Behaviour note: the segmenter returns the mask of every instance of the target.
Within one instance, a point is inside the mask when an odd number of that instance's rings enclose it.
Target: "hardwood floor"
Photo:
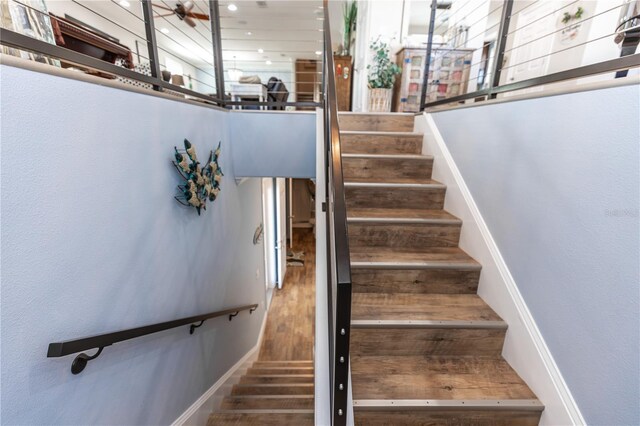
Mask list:
[[[294,251],[305,251],[305,263],[303,267],[291,266],[287,268],[286,278],[282,290],[276,290],[272,300],[259,357],[259,360],[274,361],[309,360],[313,359],[315,307],[315,239],[311,229],[297,228],[294,231]]]
[[[283,289],[274,291],[258,358],[247,370],[223,401],[219,410],[210,416],[207,426],[222,425],[226,426],[265,425],[314,425],[314,370],[313,357],[315,325],[315,238],[311,229],[298,229],[294,230],[294,251],[304,251],[305,266],[288,266]]]

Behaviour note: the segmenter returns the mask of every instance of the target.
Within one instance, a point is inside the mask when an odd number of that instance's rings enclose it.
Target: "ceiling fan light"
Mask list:
[[[239,81],[243,74],[243,71],[239,69],[235,68],[232,68],[228,70],[229,78],[230,76],[231,81]]]

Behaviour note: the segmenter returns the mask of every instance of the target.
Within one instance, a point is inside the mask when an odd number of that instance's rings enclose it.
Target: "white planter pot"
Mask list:
[[[384,89],[379,88],[375,89],[369,89],[369,112],[390,112],[393,92],[393,89]]]

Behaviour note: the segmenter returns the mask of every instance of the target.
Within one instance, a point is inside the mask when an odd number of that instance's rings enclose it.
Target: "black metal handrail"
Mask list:
[[[60,357],[92,349],[99,349],[93,356],[89,356],[84,353],[80,353],[72,362],[71,370],[73,374],[78,374],[83,371],[88,362],[98,357],[102,352],[105,347],[116,343],[186,325],[190,325],[189,330],[190,334],[193,334],[196,328],[200,327],[206,320],[227,315],[230,321],[241,311],[249,310],[250,314],[257,309],[258,304],[252,304],[190,317],[128,329],[60,342],[49,343],[47,357]]]
[[[593,64],[578,67],[517,82],[500,85],[501,76],[508,37],[510,33],[510,23],[514,4],[514,0],[504,0],[497,39],[497,47],[492,72],[492,77],[488,88],[426,103],[426,98],[429,82],[428,76],[431,64],[431,54],[432,48],[435,16],[437,8],[437,0],[431,0],[429,35],[426,51],[425,71],[422,89],[420,110],[423,111],[427,108],[463,102],[480,98],[494,99],[499,94],[549,84],[611,72],[626,70],[640,66],[640,53],[629,55]]]
[[[326,161],[326,177],[327,257],[327,266],[329,313],[329,332],[332,420],[332,425],[346,425],[347,415],[349,372],[349,352],[352,290],[346,204],[341,156],[341,146],[335,78],[331,36],[328,8],[328,0],[324,0],[324,114],[325,124],[324,129]]]

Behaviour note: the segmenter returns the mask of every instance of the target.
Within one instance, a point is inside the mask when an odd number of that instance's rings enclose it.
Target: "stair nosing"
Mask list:
[[[341,130],[340,133],[342,134],[351,135],[360,134],[375,135],[388,136],[386,135],[393,136],[420,136],[420,137],[424,136],[422,133],[401,131],[396,132],[392,131],[374,131],[352,130]]]
[[[233,386],[235,386],[257,387],[270,388],[280,388],[284,386],[296,386],[305,387],[314,386],[314,383],[239,383]],[[250,376],[253,377],[255,376]]]
[[[365,182],[351,181],[349,182],[344,182],[344,188],[348,187],[379,188],[405,188],[428,189],[446,189],[446,185],[439,183],[415,183],[373,182]]]
[[[507,329],[508,325],[505,321],[499,320],[351,320],[351,327],[356,329],[379,328],[396,328],[437,329]]]
[[[396,159],[411,160],[432,161],[435,157],[429,155],[413,154],[371,154],[349,153],[343,153],[341,158],[354,158],[377,159]]]
[[[384,223],[395,224],[426,224],[449,225],[462,225],[462,220],[455,218],[413,218],[391,217],[364,217],[360,216],[358,217],[347,217],[347,223],[379,223],[386,224]]]
[[[314,367],[312,366],[263,366],[252,367],[254,366],[248,368],[263,369],[283,370],[288,369],[314,369]]]
[[[307,399],[314,398],[314,395],[284,395],[277,394],[279,395],[228,395],[223,398],[229,398],[234,399],[238,398],[243,399],[301,399]]]
[[[277,375],[246,375],[242,377],[263,378],[282,378],[284,377],[291,378],[293,377],[298,378],[305,377],[303,378],[311,377],[315,377],[314,374],[281,374]]]
[[[219,410],[213,413],[214,415],[217,414],[311,414],[315,413],[313,409],[241,409],[237,410]]]
[[[357,269],[440,269],[463,270],[469,270],[473,271],[483,269],[480,264],[469,262],[460,263],[454,262],[439,262],[435,261],[417,262],[373,262],[353,261],[350,263],[352,268]]]
[[[375,411],[376,410],[387,410],[391,408],[411,410],[420,409],[422,410],[452,408],[470,410],[482,410],[497,409],[525,411],[544,411],[544,405],[537,399],[502,399],[460,400],[423,399],[353,399],[353,408]]]

